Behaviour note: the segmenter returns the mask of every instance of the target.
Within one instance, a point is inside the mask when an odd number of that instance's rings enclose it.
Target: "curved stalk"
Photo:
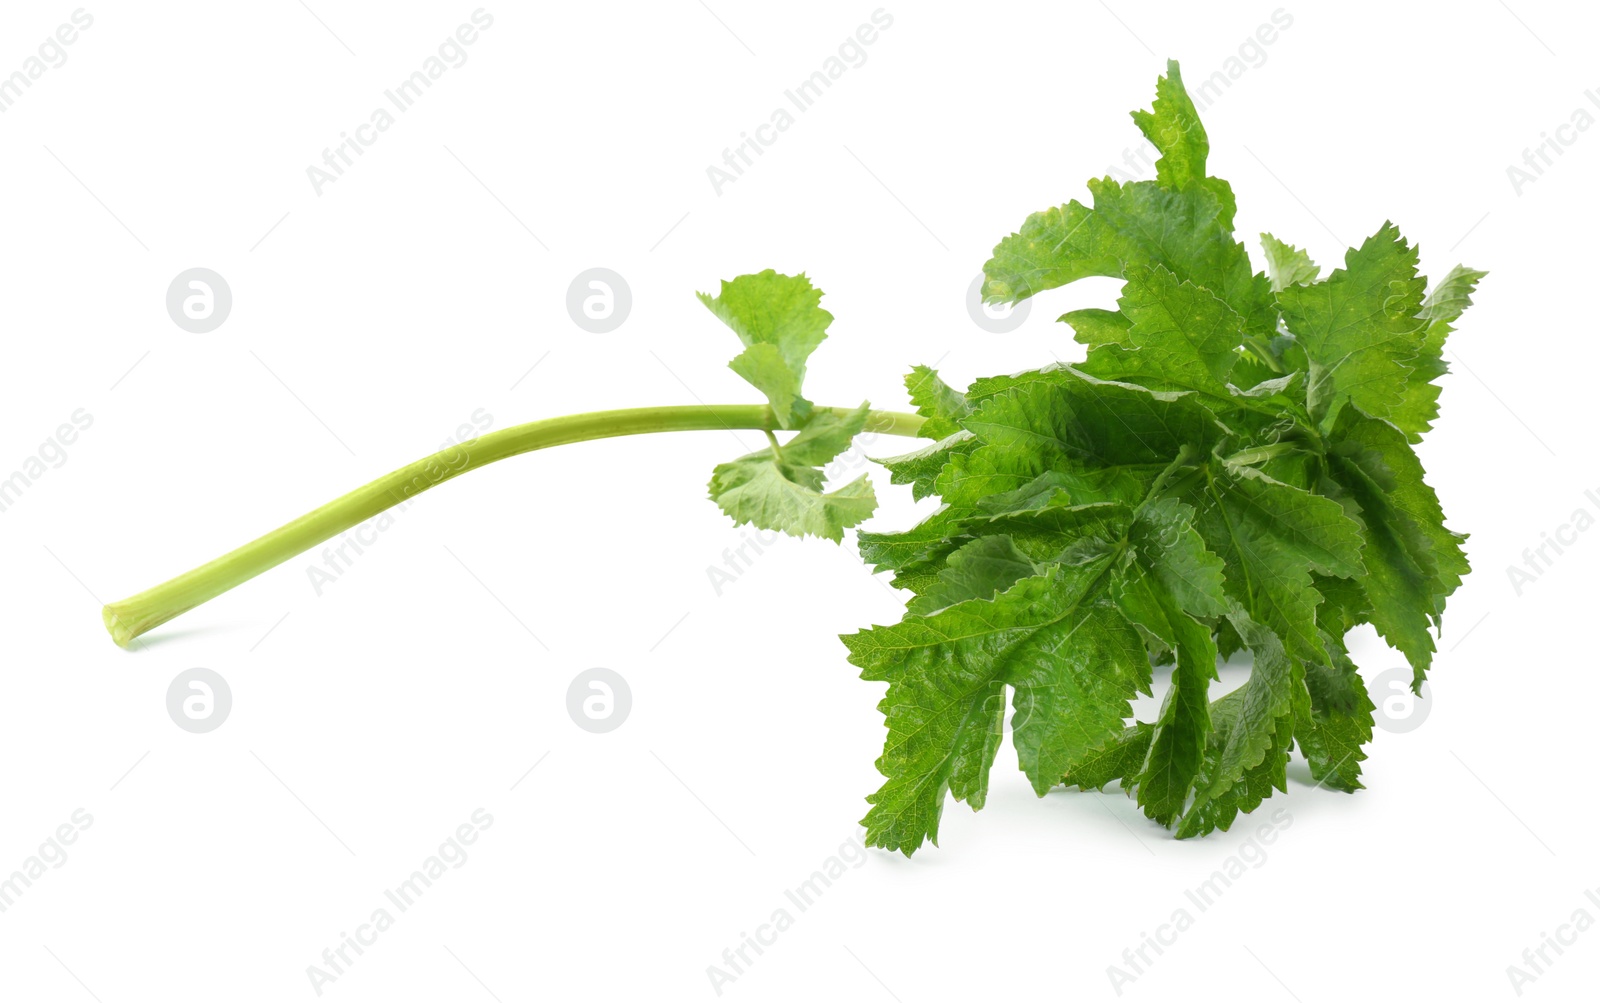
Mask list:
[[[114,641],[123,648],[140,635],[416,495],[468,471],[514,455],[573,442],[628,435],[677,431],[749,429],[770,433],[780,427],[770,407],[763,405],[692,405],[601,411],[539,420],[492,432],[404,466],[316,509],[220,557],[150,589],[104,607],[103,620]],[[864,431],[914,437],[925,420],[918,415],[871,410]],[[850,413],[850,408],[827,408],[839,414]]]

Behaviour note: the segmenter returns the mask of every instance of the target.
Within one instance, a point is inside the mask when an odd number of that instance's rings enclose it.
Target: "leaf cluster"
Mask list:
[[[1443,344],[1483,273],[1458,267],[1427,293],[1416,250],[1387,222],[1326,277],[1305,252],[1263,233],[1267,270],[1258,273],[1233,232],[1236,203],[1229,183],[1206,174],[1209,141],[1174,62],[1136,124],[1161,152],[1152,181],[1090,180],[1091,199],[1036,212],[997,246],[985,269],[987,298],[1013,302],[1091,275],[1123,280],[1116,309],[1077,310],[1062,316],[1088,351],[1084,362],[978,381],[961,393],[921,367],[906,378],[932,444],[886,462],[894,481],[943,503],[926,521],[904,532],[859,534],[863,558],[912,594],[904,620],[843,638],[863,678],[889,684],[881,705],[889,733],[877,767],[886,778],[863,821],[871,844],[908,853],[936,835],[946,793],[980,809],[1008,715],[1019,765],[1039,795],[1060,784],[1096,789],[1118,781],[1150,818],[1186,837],[1223,829],[1285,785],[1289,752],[1297,745],[1322,786],[1355,791],[1374,709],[1343,641],[1352,627],[1368,622],[1410,661],[1418,688],[1430,666],[1444,604],[1468,570],[1460,534],[1451,531],[1412,447],[1437,418]],[[1218,659],[1247,648],[1253,662],[1247,683],[1213,699]],[[1171,678],[1155,720],[1132,721],[1132,699],[1152,692],[1156,672]]]
[[[870,844],[907,853],[934,840],[947,794],[981,809],[1008,720],[1020,768],[1040,796],[1059,784],[1098,789],[1116,781],[1152,819],[1184,838],[1223,829],[1285,785],[1289,753],[1298,746],[1320,786],[1356,791],[1375,710],[1345,644],[1347,632],[1367,622],[1409,661],[1418,690],[1431,664],[1445,603],[1468,571],[1462,535],[1450,530],[1413,448],[1437,418],[1444,343],[1484,273],[1457,266],[1428,292],[1416,249],[1387,221],[1326,276],[1305,251],[1262,233],[1266,269],[1258,272],[1234,234],[1235,198],[1229,183],[1207,174],[1209,139],[1173,62],[1150,109],[1132,117],[1161,155],[1150,181],[1090,180],[1090,204],[1074,201],[1033,214],[998,244],[985,268],[985,297],[1010,303],[1095,275],[1123,281],[1115,309],[1078,309],[1062,316],[1086,351],[1084,362],[980,380],[961,392],[921,365],[905,378],[929,445],[881,463],[918,498],[938,496],[940,508],[908,531],[859,533],[862,557],[910,595],[904,620],[842,638],[864,679],[888,683],[880,706],[889,732],[877,768],[886,777],[863,821]],[[730,366],[768,398],[777,426],[795,436],[715,468],[711,496],[738,523],[837,540],[871,514],[877,502],[865,477],[827,493],[822,469],[863,429],[869,411],[817,408],[801,394],[806,364],[832,320],[808,278],[767,272],[737,278],[702,300],[746,346]],[[1218,661],[1246,650],[1252,659],[1247,682],[1214,697]],[[1158,672],[1170,680],[1154,720],[1133,720],[1132,700],[1153,693]]]

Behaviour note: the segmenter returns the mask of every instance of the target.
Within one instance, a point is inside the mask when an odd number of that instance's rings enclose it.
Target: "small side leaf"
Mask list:
[[[823,340],[833,316],[819,306],[822,294],[805,275],[787,276],[770,269],[722,282],[718,296],[699,292],[700,301],[741,338],[747,349],[729,366],[767,396],[783,428],[798,428],[810,415],[810,403],[800,395],[808,357]]]
[[[823,493],[824,473],[820,468],[844,450],[864,426],[868,409],[866,404],[844,416],[827,411],[816,413],[803,431],[786,446],[755,452],[716,467],[709,488],[713,501],[740,526],[747,523],[799,537],[813,535],[840,543],[843,531],[864,521],[876,508],[875,494],[865,474],[836,491]]]

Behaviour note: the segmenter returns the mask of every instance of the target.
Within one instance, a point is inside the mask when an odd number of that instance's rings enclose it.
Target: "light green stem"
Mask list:
[[[770,407],[763,405],[697,405],[641,408],[594,412],[535,421],[487,434],[409,464],[312,511],[216,559],[143,592],[103,607],[104,624],[117,644],[126,647],[134,638],[428,489],[468,471],[511,456],[553,446],[594,439],[658,432],[733,429],[772,431],[780,427]],[[924,420],[919,415],[871,410],[864,431],[915,437]],[[840,416],[854,412],[848,408],[827,408]]]

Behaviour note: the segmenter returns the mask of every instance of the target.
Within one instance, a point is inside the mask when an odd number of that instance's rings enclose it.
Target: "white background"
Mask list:
[[[904,369],[935,361],[953,383],[1082,356],[1057,314],[1114,298],[1110,281],[1043,295],[1018,331],[994,335],[970,318],[963,297],[993,245],[1031,212],[1076,196],[1138,141],[1126,111],[1147,105],[1168,54],[1195,84],[1237,56],[1276,4],[1003,3],[887,6],[893,27],[735,183],[716,194],[705,172],[873,14],[869,3],[493,4],[493,27],[340,179],[317,195],[305,172],[471,17],[475,3],[258,0],[94,6],[90,28],[0,118],[7,195],[0,203],[0,477],[21,466],[80,407],[94,423],[0,518],[5,641],[0,874],[18,867],[80,807],[94,821],[0,918],[0,997],[40,1000],[315,1000],[307,972],[480,807],[494,820],[454,868],[322,993],[337,1000],[716,999],[706,969],[783,906],[795,922],[722,993],[747,1000],[1116,999],[1106,969],[1187,904],[1196,922],[1122,992],[1127,999],[1515,999],[1505,968],[1568,920],[1600,883],[1592,783],[1598,533],[1584,535],[1518,596],[1505,569],[1600,497],[1593,442],[1595,175],[1600,129],[1585,132],[1520,195],[1506,173],[1597,88],[1594,11],[1534,0],[1286,5],[1293,21],[1205,113],[1216,173],[1236,186],[1241,235],[1270,229],[1329,267],[1388,217],[1420,244],[1430,276],[1461,260],[1492,272],[1453,340],[1441,422],[1420,451],[1477,570],[1451,602],[1425,723],[1408,734],[1378,733],[1358,796],[1311,789],[1306,771],[1233,832],[1177,843],[1118,792],[1033,795],[1003,750],[986,811],[948,806],[939,849],[863,855],[803,914],[783,897],[855,836],[881,744],[880,685],[858,681],[835,635],[899,618],[903,602],[844,546],[784,540],[717,596],[706,573],[744,538],[703,496],[711,466],[746,449],[722,431],[585,444],[512,460],[426,494],[319,597],[301,557],[152,633],[144,650],[119,651],[102,632],[98,607],[184,570],[437,446],[480,408],[496,426],[605,407],[758,399],[725,365],[738,344],[690,295],[744,271],[808,271],[837,319],[810,369],[813,400],[904,408]],[[210,335],[180,331],[163,306],[173,276],[201,265],[231,283],[233,314]],[[634,308],[615,333],[585,334],[566,314],[567,283],[593,265],[625,276]],[[620,730],[590,735],[567,717],[568,682],[599,665],[628,679],[634,709]],[[234,709],[216,732],[190,735],[167,717],[167,684],[196,665],[228,679]],[[18,68],[75,8],[28,1],[0,9],[0,75]],[[1254,826],[1281,807],[1290,821],[1260,863],[1202,915],[1183,896],[1245,847]],[[1589,931],[1523,993],[1574,1000],[1600,976],[1600,932]],[[878,471],[879,529],[907,526],[922,509]],[[1354,652],[1369,679],[1400,660],[1365,631]]]

